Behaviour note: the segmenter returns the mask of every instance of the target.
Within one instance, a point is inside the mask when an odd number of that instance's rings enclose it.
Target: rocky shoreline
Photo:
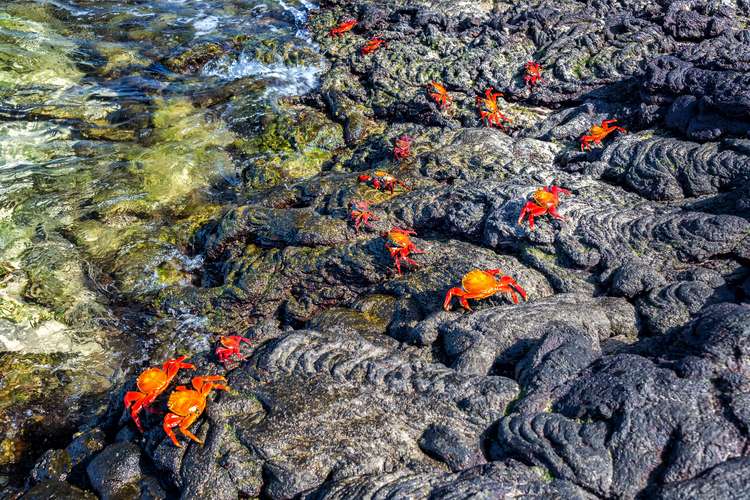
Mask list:
[[[133,389],[135,377],[112,392],[106,413],[82,427],[67,447],[46,451],[16,494],[29,498],[310,498],[746,498],[750,495],[750,196],[743,189],[750,177],[750,5],[746,2],[522,1],[322,1],[308,25],[326,60],[318,92],[280,103],[283,114],[264,125],[267,132],[234,156],[242,165],[243,192],[234,206],[201,224],[188,246],[204,260],[188,285],[163,288],[149,297],[148,306],[159,313],[205,315],[209,324],[201,332],[174,329],[171,343],[149,353],[152,366],[176,354],[190,354],[198,373],[225,376],[232,391],[211,396],[203,417],[191,428],[206,444],[178,448],[163,434],[160,415],[143,415],[145,435],[136,430],[122,406],[124,391]],[[523,286],[529,299],[515,306],[504,294],[471,303],[475,311],[443,310],[444,294],[474,268],[500,270]],[[247,360],[224,367],[211,351],[187,352],[195,336],[231,332],[253,340]],[[556,184],[572,191],[558,206],[564,221],[540,216],[534,230],[517,223],[520,211],[536,188]],[[418,264],[397,275],[381,234],[395,227],[413,228],[412,241],[426,253],[412,256]],[[482,125],[475,102],[490,87],[504,94],[497,103],[512,121],[505,130]],[[628,132],[607,137],[600,148],[581,152],[579,139],[596,123],[615,118]],[[358,181],[359,176],[382,168],[409,186],[390,194]],[[358,232],[348,219],[353,200],[367,200],[377,219]],[[444,110],[426,92],[432,81],[442,82],[453,99]],[[523,79],[527,60],[541,63],[544,81],[531,87]],[[410,157],[394,161],[393,143],[405,134],[413,138]],[[216,48],[183,58],[189,72],[222,52]],[[342,37],[328,37],[329,30],[350,17],[359,23]],[[360,48],[376,35],[387,44],[366,55]],[[187,384],[190,372],[174,379]]]

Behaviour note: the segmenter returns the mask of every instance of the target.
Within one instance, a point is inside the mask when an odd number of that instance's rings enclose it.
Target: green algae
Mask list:
[[[308,107],[287,105],[281,108],[281,112],[267,114],[262,124],[262,131],[258,135],[238,142],[238,150],[244,155],[254,159],[251,165],[242,173],[245,181],[249,188],[261,188],[274,186],[284,181],[308,178],[320,173],[324,165],[333,158],[334,152],[344,145],[342,127],[329,119],[325,114]]]

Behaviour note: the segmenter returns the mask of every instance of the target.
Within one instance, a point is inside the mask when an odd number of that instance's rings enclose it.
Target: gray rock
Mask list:
[[[624,300],[615,298],[594,298],[573,294],[559,294],[550,298],[513,306],[496,307],[471,314],[441,325],[440,329],[444,348],[453,368],[462,373],[487,374],[493,370],[512,371],[513,367],[547,331],[550,322],[563,322],[578,329],[594,346],[612,337],[634,338],[637,333],[635,312],[633,307]],[[580,314],[582,310],[586,311],[585,315]]]
[[[143,476],[140,463],[141,457],[141,450],[133,444],[125,442],[109,445],[92,460],[87,467],[88,478],[94,490],[104,499],[113,499],[139,495],[140,489],[139,483]]]

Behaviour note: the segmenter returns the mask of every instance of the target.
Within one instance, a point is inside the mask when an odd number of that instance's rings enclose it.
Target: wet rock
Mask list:
[[[30,479],[34,482],[42,482],[50,480],[65,481],[70,478],[74,479],[73,475],[80,474],[78,470],[72,475],[73,471],[77,468],[82,470],[92,456],[104,448],[105,444],[105,435],[100,429],[96,428],[75,434],[71,443],[64,449],[49,450],[42,455],[35,465],[30,474]]]
[[[352,498],[372,497],[690,498],[743,496],[750,409],[747,344],[750,236],[748,181],[748,2],[481,2],[434,0],[366,2],[330,0],[307,23],[326,58],[319,88],[311,97],[280,100],[275,109],[254,101],[275,76],[198,91],[192,100],[155,101],[147,132],[110,168],[121,172],[108,187],[80,204],[93,207],[64,234],[105,266],[117,291],[155,314],[147,356],[153,360],[185,348],[206,373],[226,373],[208,354],[212,333],[245,332],[255,340],[251,356],[228,371],[232,392],[214,394],[192,430],[207,444],[177,448],[153,425],[140,446],[128,430],[88,463],[104,442],[99,435],[77,455],[59,443],[39,461],[32,477],[50,487],[86,463],[95,489],[103,496],[166,495],[147,469],[155,466],[165,487],[184,497]],[[242,41],[243,48],[212,43],[174,51],[173,71],[225,76],[246,59],[269,66],[279,60],[306,64],[309,55],[285,42]],[[529,300],[515,306],[502,294],[471,302],[475,312],[443,311],[444,293],[472,268],[499,268],[527,289]],[[81,295],[62,279],[42,279],[82,257],[73,257],[29,267],[28,299],[63,313]],[[517,218],[534,191],[552,183],[573,191],[559,202],[562,221],[541,215],[534,230]],[[396,275],[381,234],[394,226],[414,228],[417,264]],[[129,129],[108,126],[147,117],[136,107],[108,111],[82,129],[91,138],[131,138]],[[482,127],[475,101],[490,86],[504,93],[497,105],[512,120],[504,130]],[[600,148],[581,152],[579,139],[592,125],[614,118],[629,131],[607,137]],[[389,194],[357,182],[358,174],[386,169],[408,185]],[[351,200],[368,200],[379,221],[357,233],[347,220]],[[440,110],[425,91],[431,81],[443,82],[453,98],[450,107]],[[411,156],[395,161],[392,141],[404,133],[413,137]],[[543,81],[533,87],[524,81],[524,64],[531,59],[542,64]],[[325,36],[335,23],[356,16],[360,25],[340,38]],[[361,54],[362,43],[377,33],[389,43],[370,55]],[[60,243],[49,237],[26,254],[28,263]],[[131,39],[153,38],[140,23],[123,26]],[[33,116],[80,119],[77,113],[48,108]],[[90,139],[76,148],[95,158],[100,151]],[[0,110],[18,120],[24,110]]]
[[[264,116],[259,125],[261,132],[237,144],[237,153],[250,159],[249,164],[242,172],[242,177],[247,188],[254,189],[266,188],[283,183],[311,177],[321,172],[324,165],[332,159],[335,152],[344,145],[344,132],[339,124],[332,121],[321,112],[305,106],[285,104]]]
[[[192,73],[198,71],[210,61],[217,59],[241,43],[242,39],[238,39],[227,44],[211,43],[206,43],[197,45],[165,60],[164,65],[172,71],[180,73]]]
[[[47,450],[37,462],[30,474],[31,479],[36,482],[42,482],[50,480],[64,482],[70,473],[73,465],[69,456],[64,450]]]
[[[98,497],[90,492],[84,491],[65,482],[49,480],[40,483],[28,490],[21,498],[28,500],[43,500],[53,498],[63,500],[93,500]]]
[[[138,495],[140,491],[139,483],[143,475],[140,464],[141,456],[140,448],[131,443],[116,443],[108,446],[91,461],[87,467],[88,478],[95,491],[104,499],[112,499]]]
[[[34,473],[39,480],[66,477],[83,453],[59,450],[68,444],[77,426],[95,414],[96,404],[92,404],[92,398],[106,390],[106,382],[89,374],[90,366],[80,366],[87,358],[78,358],[71,354],[23,354],[7,352],[0,355],[0,414],[0,465],[11,471],[21,468],[32,469],[37,459],[42,459]],[[44,457],[40,457],[46,450],[50,450]]]

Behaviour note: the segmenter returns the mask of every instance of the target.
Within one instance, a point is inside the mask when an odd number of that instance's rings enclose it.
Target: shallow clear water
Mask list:
[[[172,318],[149,318],[149,312],[140,309],[138,299],[168,286],[192,281],[202,257],[188,255],[189,238],[199,226],[217,215],[241,187],[238,172],[257,150],[246,147],[275,109],[279,97],[301,94],[316,86],[319,69],[316,50],[304,29],[306,14],[314,5],[306,0],[251,1],[149,0],[112,1],[100,0],[5,1],[0,6],[0,354],[0,365],[21,367],[24,358],[24,375],[0,378],[0,434],[12,434],[18,423],[2,414],[19,402],[10,395],[39,389],[48,375],[66,373],[60,389],[73,409],[77,394],[105,390],[132,366],[146,359],[145,351],[161,342],[158,332],[165,329],[200,329],[202,318],[174,311]],[[8,459],[7,442],[0,443],[0,466]],[[206,347],[206,335],[196,335],[194,348]],[[37,379],[35,387],[13,385]]]

